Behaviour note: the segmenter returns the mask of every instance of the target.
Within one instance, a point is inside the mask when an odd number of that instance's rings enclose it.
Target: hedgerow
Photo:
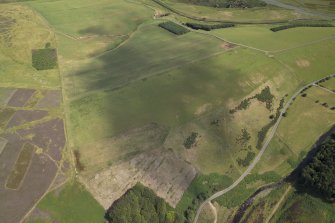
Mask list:
[[[177,35],[181,35],[189,32],[190,31],[186,28],[173,22],[169,21],[168,22],[164,22],[159,24],[160,27],[165,29]]]
[[[320,23],[322,24],[310,23],[311,24],[307,23],[298,23],[296,24],[291,24],[275,27],[274,28],[270,28],[271,31],[276,32],[283,30],[290,29],[290,28],[305,27],[334,27],[334,25],[330,24]]]
[[[236,24],[229,23],[213,24],[207,24],[191,23],[185,23],[185,25],[193,29],[198,30],[200,29],[201,30],[209,31],[215,29],[228,28],[236,26],[234,25]]]

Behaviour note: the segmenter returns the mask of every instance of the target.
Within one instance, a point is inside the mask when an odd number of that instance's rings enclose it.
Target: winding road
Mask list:
[[[259,153],[258,154],[249,166],[241,176],[231,185],[227,188],[223,190],[217,192],[203,202],[198,209],[194,220],[194,223],[196,223],[203,208],[207,203],[225,194],[233,189],[237,186],[238,186],[241,181],[248,175],[249,175],[252,170],[260,160],[276,132],[277,129],[283,117],[283,115],[287,110],[290,106],[293,101],[304,89],[312,86],[317,84],[320,81],[324,79],[329,77],[330,78],[335,77],[335,73],[314,81],[302,87],[291,96],[280,113],[280,115],[275,124],[272,128],[270,132]]]
[[[334,19],[335,17],[335,15],[327,13],[320,12],[314,11],[309,10],[305,8],[297,6],[282,2],[278,0],[262,0],[268,4],[273,5],[278,7],[287,9],[296,11],[296,12],[307,15],[312,16],[319,16],[324,17],[330,19]]]

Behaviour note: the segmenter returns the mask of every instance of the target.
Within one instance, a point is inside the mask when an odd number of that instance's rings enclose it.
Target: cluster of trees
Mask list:
[[[185,25],[193,29],[198,30],[200,29],[201,30],[209,31],[214,29],[218,29],[225,28],[233,27],[236,25],[232,23],[210,24],[206,24],[192,23],[185,23]]]
[[[251,99],[256,99],[261,102],[266,103],[266,108],[271,111],[273,99],[274,97],[271,92],[269,86],[266,86],[261,92],[251,97],[244,99],[238,106],[233,109],[230,110],[231,115],[232,114],[239,110],[245,110],[249,107]]]
[[[156,196],[154,192],[140,184],[138,184],[129,190],[118,200],[108,209],[105,215],[106,220],[110,223],[172,223],[183,223],[184,221],[183,217],[179,215],[162,199]]]
[[[225,8],[245,8],[262,7],[266,6],[266,3],[260,0],[183,0],[181,1],[199,5],[203,5],[212,7]]]
[[[269,110],[271,110],[274,96],[272,94],[270,90],[269,86],[267,86],[260,92],[262,93],[257,94],[254,96],[257,100],[266,104],[266,108]]]
[[[328,199],[334,202],[335,198],[335,135],[333,132],[333,135],[323,143],[319,146],[319,150],[313,159],[302,171],[302,177],[304,181],[305,185],[309,186],[314,189],[318,191]]]
[[[167,21],[167,22],[160,23],[159,25],[160,27],[165,29],[177,35],[181,35],[186,33],[190,31],[186,28],[171,21]]]
[[[32,50],[32,66],[37,70],[46,70],[56,68],[58,63],[57,62],[57,53],[56,49],[49,48],[46,48],[42,49],[36,49]],[[51,46],[46,45],[49,47]]]
[[[192,132],[190,136],[188,136],[184,142],[184,147],[187,149],[189,149],[195,144],[196,140],[197,136],[198,138],[198,133],[194,132]]]
[[[334,25],[325,23],[318,23],[320,24],[314,23],[298,23],[294,24],[290,24],[276,27],[270,29],[271,31],[276,32],[283,30],[290,29],[290,28],[305,27],[334,27]]]

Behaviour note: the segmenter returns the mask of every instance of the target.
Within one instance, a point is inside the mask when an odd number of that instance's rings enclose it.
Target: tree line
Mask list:
[[[319,146],[319,150],[310,163],[303,169],[301,174],[304,184],[314,190],[322,194],[326,199],[331,201],[335,201],[335,132],[328,139]]]

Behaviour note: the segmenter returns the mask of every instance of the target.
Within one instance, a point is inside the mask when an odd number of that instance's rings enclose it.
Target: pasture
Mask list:
[[[210,7],[192,4],[184,3],[180,1],[166,0],[161,1],[166,4],[170,7],[181,12],[191,16],[197,17],[200,19],[211,21],[212,20],[231,22],[248,22],[277,21],[289,20],[293,19],[304,18],[308,17],[299,14],[292,11],[270,6],[251,8],[247,10],[235,8],[224,8]],[[187,19],[179,16],[177,17],[183,21],[186,21],[190,19]]]
[[[274,54],[279,51],[279,52],[287,49],[303,47],[306,45],[314,45],[312,44],[324,41],[327,42],[326,40],[335,38],[335,27],[302,27],[280,31],[281,32],[273,32],[269,29],[277,26],[275,25],[241,25],[236,27],[227,29],[222,29],[211,31],[212,33],[229,41],[236,43],[242,44],[269,52],[270,54]]]
[[[89,192],[87,192],[83,185],[77,182],[73,181],[68,183],[63,187],[55,191],[51,192],[45,197],[42,200],[37,207],[47,213],[52,221],[56,220],[60,222],[74,223],[83,222],[81,223],[103,222],[105,210],[99,205]]]
[[[335,89],[335,78],[333,78],[329,80],[320,84],[322,86],[332,91],[334,91]]]

